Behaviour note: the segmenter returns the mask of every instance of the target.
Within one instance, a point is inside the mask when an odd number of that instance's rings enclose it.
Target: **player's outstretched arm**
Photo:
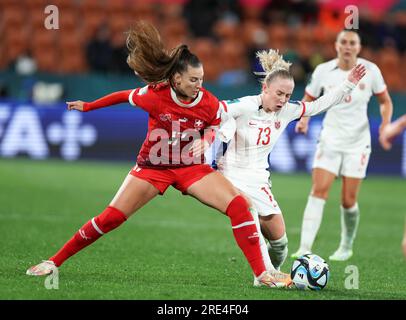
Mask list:
[[[307,134],[310,120],[310,117],[301,117],[299,121],[297,123],[295,127],[295,132],[297,133],[306,135]],[[304,96],[302,99],[303,102],[310,102],[316,100],[308,94],[306,92]]]
[[[85,112],[117,104],[128,102],[130,94],[133,90],[123,90],[125,91],[120,91],[112,93],[94,101],[90,102],[84,102],[80,100],[75,101],[67,102],[67,110],[77,110],[83,112]]]
[[[365,66],[359,64],[352,69],[347,78],[342,84],[333,90],[326,94],[320,97],[313,102],[305,103],[305,109],[304,116],[312,116],[320,113],[325,111],[331,107],[338,104],[342,101],[345,96],[349,95],[359,82],[366,74],[366,70]]]

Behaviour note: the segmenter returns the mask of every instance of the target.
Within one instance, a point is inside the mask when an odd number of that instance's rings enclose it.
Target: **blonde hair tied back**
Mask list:
[[[266,76],[264,80],[269,83],[271,80],[278,76],[287,77],[289,74],[289,78],[293,78],[290,75],[289,68],[293,64],[284,60],[282,55],[279,54],[279,50],[270,49],[268,50],[264,50],[256,52],[256,57],[258,58],[260,63],[262,67],[265,72]]]

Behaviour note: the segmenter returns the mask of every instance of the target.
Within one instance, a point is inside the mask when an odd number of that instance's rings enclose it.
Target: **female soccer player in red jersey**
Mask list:
[[[103,212],[86,223],[74,235],[58,252],[47,260],[28,269],[26,274],[38,276],[50,274],[67,259],[95,241],[104,234],[118,227],[134,213],[157,195],[162,194],[171,185],[185,194],[191,195],[203,203],[220,211],[230,218],[235,239],[245,256],[260,284],[269,287],[286,287],[291,285],[290,276],[282,273],[266,271],[260,249],[258,231],[246,200],[227,179],[204,163],[202,157],[213,138],[213,132],[220,122],[219,100],[202,87],[203,75],[203,66],[197,57],[191,53],[185,45],[180,45],[169,52],[165,50],[159,34],[152,25],[143,22],[138,24],[128,33],[127,44],[129,51],[127,62],[137,75],[149,84],[145,87],[114,93],[90,103],[80,101],[68,102],[68,109],[86,112],[110,105],[128,101],[133,105],[141,108],[149,113],[148,133],[137,158],[137,163],[127,176],[114,198]]]

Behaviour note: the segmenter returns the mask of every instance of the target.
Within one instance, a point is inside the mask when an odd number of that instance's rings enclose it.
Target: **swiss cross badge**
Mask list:
[[[279,129],[281,125],[281,122],[279,121],[275,121],[274,126],[275,124],[275,129]]]
[[[204,123],[203,121],[199,119],[195,119],[194,126],[194,128],[199,129],[201,129],[203,127]]]

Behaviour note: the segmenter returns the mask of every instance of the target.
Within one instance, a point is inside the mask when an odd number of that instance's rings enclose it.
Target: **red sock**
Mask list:
[[[107,233],[121,225],[127,218],[127,216],[119,210],[113,207],[109,206],[98,216],[90,220],[84,225],[74,235],[56,254],[48,259],[54,262],[56,266],[60,266],[67,259],[95,241],[105,233]]]
[[[261,253],[259,241],[258,231],[253,218],[249,210],[248,202],[240,195],[232,200],[227,208],[226,213],[230,218],[233,230],[233,233],[237,243],[243,252],[251,267],[255,275],[258,276],[266,270]]]

